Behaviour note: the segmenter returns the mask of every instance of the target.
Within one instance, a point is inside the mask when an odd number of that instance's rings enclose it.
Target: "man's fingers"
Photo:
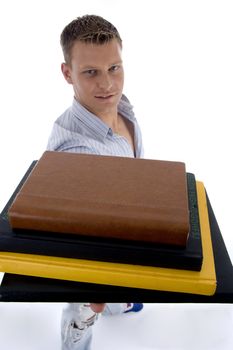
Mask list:
[[[98,313],[102,312],[103,311],[105,307],[105,303],[90,303],[90,306],[93,312]]]

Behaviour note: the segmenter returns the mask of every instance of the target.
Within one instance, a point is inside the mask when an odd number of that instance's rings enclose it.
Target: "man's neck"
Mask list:
[[[117,132],[118,130],[118,123],[119,125],[118,116],[118,112],[117,108],[102,112],[101,110],[98,114],[98,112],[94,113],[97,117],[107,125],[114,131],[112,132]]]
[[[116,132],[117,134],[119,127],[118,117],[118,113],[116,110],[114,113],[102,114],[101,113],[98,117],[114,131],[112,132]]]

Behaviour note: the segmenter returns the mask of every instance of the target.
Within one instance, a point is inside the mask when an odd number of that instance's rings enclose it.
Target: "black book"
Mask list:
[[[200,271],[203,261],[198,209],[195,175],[187,172],[187,182],[190,219],[190,232],[185,249],[172,246],[153,244],[150,243],[112,239],[63,234],[57,233],[55,236],[54,233],[25,230],[12,230],[8,218],[8,209],[25,181],[35,165],[36,161],[32,163],[0,215],[0,250],[3,251],[43,255],[83,259],[144,265],[162,267],[166,267],[189,270]]]

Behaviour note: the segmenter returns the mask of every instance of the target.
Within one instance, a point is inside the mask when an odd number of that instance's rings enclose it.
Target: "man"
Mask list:
[[[141,133],[131,105],[128,100],[123,94],[124,74],[122,58],[122,41],[116,28],[110,23],[101,17],[92,15],[87,15],[76,19],[66,26],[61,35],[61,43],[65,61],[60,67],[67,82],[73,86],[74,98],[72,106],[61,115],[55,122],[48,143],[47,150],[87,153],[92,154],[131,157],[142,157],[143,151]],[[91,335],[91,327],[97,318],[97,314],[104,310],[104,314],[113,314],[131,311],[138,311],[142,308],[142,304],[91,304],[78,303],[70,305],[64,310],[62,318],[62,343],[63,349],[76,349],[85,350],[90,349]]]

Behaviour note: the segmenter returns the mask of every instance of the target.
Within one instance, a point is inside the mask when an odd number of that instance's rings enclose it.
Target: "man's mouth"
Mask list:
[[[110,98],[115,95],[111,94],[108,94],[110,95],[96,95],[95,97],[100,99],[104,99],[105,100]]]

